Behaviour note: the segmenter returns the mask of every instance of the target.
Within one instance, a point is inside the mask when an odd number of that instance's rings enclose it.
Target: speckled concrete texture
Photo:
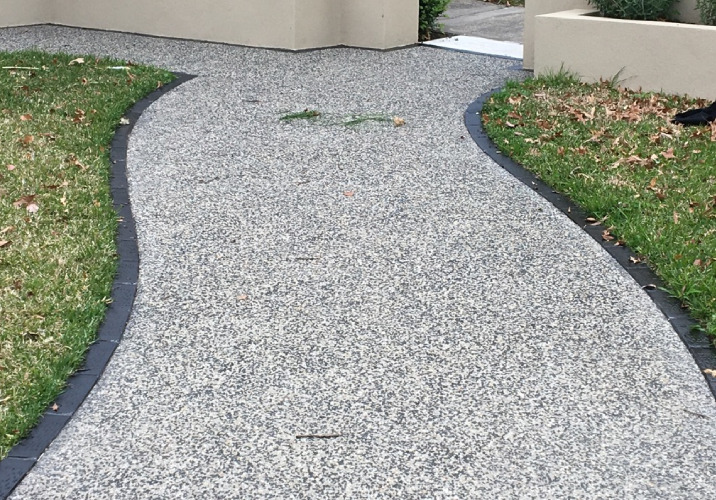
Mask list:
[[[199,75],[159,100],[141,116],[130,139],[128,174],[140,248],[140,275],[134,311],[125,337],[97,387],[13,495],[15,499],[149,498],[705,498],[716,492],[716,405],[690,354],[643,291],[594,241],[554,208],[487,158],[467,136],[462,113],[476,97],[514,75],[512,61],[420,47],[390,52],[335,49],[297,54],[45,26],[0,30],[0,49],[28,47],[112,55]],[[404,127],[372,121],[348,128],[342,121],[365,112],[404,117]],[[323,114],[313,121],[279,122],[283,114],[310,108]]]

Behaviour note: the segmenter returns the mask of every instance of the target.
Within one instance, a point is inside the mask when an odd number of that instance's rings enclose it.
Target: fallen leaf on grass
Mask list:
[[[509,104],[518,105],[520,104],[522,100],[522,96],[518,96],[520,95],[516,96],[510,96],[508,99]]]
[[[39,210],[39,206],[38,205],[34,203],[31,203],[27,205],[26,210],[30,213],[35,213]]]
[[[68,63],[70,64],[68,65],[83,64],[84,64],[85,61],[84,58],[78,58],[74,59]]]
[[[20,116],[20,120],[23,121],[28,121],[32,120],[32,115],[30,114],[24,114]]]
[[[17,208],[22,208],[20,207],[26,206],[33,203],[35,198],[35,195],[26,195],[13,202],[13,206]]]
[[[668,150],[661,153],[660,154],[666,159],[671,159],[675,158],[674,152],[673,148],[669,148]]]
[[[615,238],[610,232],[608,229],[605,229],[602,234],[602,239],[605,241],[611,241],[615,239]]]
[[[11,171],[15,169],[16,167],[15,165],[9,164],[5,167],[7,167],[7,170]]]
[[[7,240],[0,240],[0,248],[3,248],[9,245],[11,242]]]
[[[34,136],[30,135],[25,135],[24,137],[19,140],[22,144],[26,146],[30,144],[34,141]]]
[[[674,224],[679,224],[679,216],[677,212],[675,210],[673,213],[673,218]]]
[[[76,123],[80,123],[84,121],[86,117],[86,114],[84,110],[77,108],[79,109],[76,109],[73,115],[73,122]]]

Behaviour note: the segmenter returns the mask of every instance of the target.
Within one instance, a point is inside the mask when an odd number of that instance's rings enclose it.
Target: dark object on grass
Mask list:
[[[676,114],[672,120],[672,123],[686,125],[706,125],[715,120],[716,120],[716,101],[706,108],[694,109]]]

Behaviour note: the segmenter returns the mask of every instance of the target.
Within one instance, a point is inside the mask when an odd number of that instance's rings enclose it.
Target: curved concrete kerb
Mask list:
[[[486,134],[483,128],[481,114],[484,106],[491,96],[500,89],[496,89],[484,94],[471,104],[465,112],[465,124],[471,136],[480,148],[498,164],[527,186],[533,189],[557,208],[601,245],[634,279],[645,291],[668,320],[693,357],[704,376],[712,393],[716,398],[716,378],[706,374],[704,370],[716,367],[716,350],[707,335],[694,328],[698,324],[681,306],[680,302],[663,291],[663,282],[645,263],[634,264],[636,255],[627,247],[602,240],[602,235],[606,228],[600,225],[586,224],[587,215],[582,209],[566,196],[555,191],[531,172],[508,157],[504,156]]]

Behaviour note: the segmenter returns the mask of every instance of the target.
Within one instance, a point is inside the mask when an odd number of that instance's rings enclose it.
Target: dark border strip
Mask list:
[[[112,287],[112,301],[106,311],[104,319],[98,330],[97,340],[89,347],[83,366],[68,379],[66,390],[55,399],[58,410],[47,409],[38,424],[31,430],[30,434],[11,449],[7,457],[0,462],[0,499],[6,499],[32,468],[42,454],[76,412],[104,371],[122,337],[132,309],[137,287],[139,260],[136,231],[129,198],[126,168],[129,136],[137,120],[148,107],[169,91],[194,78],[194,75],[175,73],[176,78],[137,102],[125,115],[129,123],[118,127],[111,142],[110,151],[111,170],[110,186],[114,207],[120,219],[116,240],[119,259],[117,272]]]
[[[668,320],[690,352],[705,378],[712,393],[716,398],[716,377],[707,375],[703,370],[716,368],[716,350],[710,338],[703,332],[697,329],[698,323],[689,314],[679,301],[663,290],[665,284],[646,264],[636,264],[629,258],[635,258],[636,254],[627,247],[604,241],[602,235],[606,228],[601,225],[593,225],[586,222],[588,214],[565,195],[558,193],[521,165],[501,153],[498,148],[487,135],[483,128],[481,114],[484,106],[491,96],[502,89],[495,89],[481,96],[468,107],[464,114],[465,124],[471,136],[478,146],[499,165],[527,186],[531,188],[552,204],[586,232],[629,273],[648,295]]]

